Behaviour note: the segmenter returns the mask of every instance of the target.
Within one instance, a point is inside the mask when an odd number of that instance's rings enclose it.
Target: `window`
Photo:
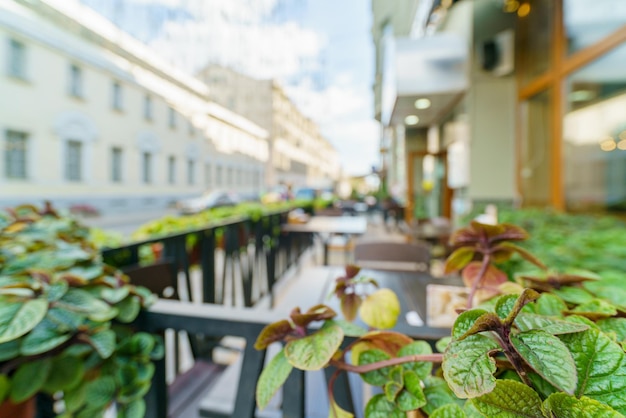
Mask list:
[[[123,106],[122,105],[122,86],[117,82],[113,82],[112,87],[112,108],[115,110],[122,110]]]
[[[143,182],[146,184],[151,184],[152,182],[152,157],[151,153],[145,151],[142,155],[142,168]]]
[[[169,184],[175,184],[176,178],[175,174],[176,168],[176,160],[174,156],[170,156],[168,159],[168,180]]]
[[[20,42],[10,38],[9,42],[8,75],[19,78],[24,79],[26,78],[26,52],[24,44]]]
[[[222,184],[223,180],[222,176],[223,169],[221,165],[217,165],[216,168],[216,186],[220,187],[224,184]]]
[[[66,151],[65,170],[66,180],[71,181],[82,181],[82,144],[80,141],[72,140],[68,140],[66,143]]]
[[[205,166],[205,187],[208,188],[211,186],[212,178],[212,172],[211,170],[212,168],[210,163],[206,163]]]
[[[83,80],[82,69],[73,63],[70,67],[69,92],[71,96],[79,98],[83,97]]]
[[[195,164],[194,160],[190,159],[188,161],[187,168],[187,172],[188,184],[192,186],[195,182],[195,178],[194,174],[195,168]]]
[[[169,126],[172,130],[173,129],[176,127],[176,110],[170,107],[169,110]]]
[[[190,136],[194,136],[195,134],[195,127],[191,121],[188,121],[188,132]]]
[[[233,184],[233,171],[232,167],[227,167],[226,172],[226,185],[228,186],[232,186]]]
[[[112,182],[119,183],[122,181],[122,149],[118,147],[113,147],[111,151],[111,178]]]
[[[7,178],[18,179],[23,179],[27,178],[27,169],[26,165],[27,149],[27,134],[23,132],[13,131],[10,130],[6,132],[5,149],[5,175]]]
[[[144,99],[144,116],[145,120],[151,121],[153,119],[152,98],[148,95],[146,95]]]

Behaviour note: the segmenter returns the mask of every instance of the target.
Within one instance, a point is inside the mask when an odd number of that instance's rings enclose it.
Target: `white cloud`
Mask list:
[[[210,62],[226,65],[254,77],[263,79],[272,78],[281,81],[288,95],[303,113],[319,124],[321,131],[338,150],[346,173],[361,175],[367,173],[377,160],[379,139],[378,124],[370,117],[372,105],[370,99],[369,85],[358,85],[353,73],[347,71],[330,75],[326,73],[324,54],[332,45],[326,33],[306,29],[293,20],[278,21],[270,19],[275,7],[280,6],[280,0],[131,0],[135,3],[155,4],[187,11],[173,19],[167,18],[156,37],[147,42],[166,59],[183,70],[194,73]],[[321,81],[314,78],[321,74],[333,78]]]

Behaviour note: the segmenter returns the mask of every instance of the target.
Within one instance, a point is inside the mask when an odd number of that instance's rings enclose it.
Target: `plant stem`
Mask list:
[[[354,365],[346,363],[342,361],[335,360],[331,360],[329,364],[337,368],[338,369],[356,373],[365,373],[387,367],[412,362],[419,362],[417,361],[428,362],[441,363],[443,359],[443,354],[439,353],[434,354],[416,355],[410,355],[381,361],[364,365]]]
[[[475,279],[472,284],[470,292],[468,296],[467,309],[471,309],[473,304],[473,300],[476,292],[480,286],[482,282],[487,269],[490,263],[490,258],[491,258],[489,253],[486,253],[482,261],[481,267]]]

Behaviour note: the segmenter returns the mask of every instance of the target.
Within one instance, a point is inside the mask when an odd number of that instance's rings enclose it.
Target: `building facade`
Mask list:
[[[321,134],[317,125],[301,113],[294,103],[289,99],[284,90],[275,80],[258,80],[222,66],[209,65],[197,75],[209,88],[209,99],[233,111],[246,117],[268,131],[270,156],[266,172],[266,181],[268,185],[288,184],[294,187],[310,186],[319,187],[333,187],[341,178],[341,168],[338,153],[330,143]]]
[[[265,168],[269,157],[268,132],[244,117],[206,100],[207,86],[160,61],[155,54],[86,7],[55,0],[29,1],[0,0],[0,136],[2,157],[0,161],[0,203],[4,206],[50,200],[58,207],[67,208],[77,205],[89,205],[107,213],[162,208],[179,199],[200,194],[208,189],[221,188],[248,193],[264,189]]]
[[[469,0],[447,1],[418,0],[402,2],[401,9],[389,7],[388,2],[373,0],[374,21],[372,30],[377,56],[375,95],[377,117],[385,127],[383,141],[390,180],[399,179],[411,217],[463,214],[482,203],[522,206],[548,206],[563,210],[591,212],[622,211],[626,200],[626,163],[626,127],[621,116],[626,89],[626,77],[619,64],[626,55],[626,3],[618,0],[603,0],[592,3],[574,0],[535,0],[517,1]],[[438,60],[413,62],[412,80],[407,64],[419,52],[428,51],[429,44],[451,41]],[[445,75],[448,79],[437,89],[425,88],[417,79],[436,87]],[[418,72],[430,66],[433,73]],[[457,48],[465,53],[452,53]]]

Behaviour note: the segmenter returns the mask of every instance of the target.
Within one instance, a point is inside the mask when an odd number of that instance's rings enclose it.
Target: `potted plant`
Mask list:
[[[31,401],[37,396],[48,396],[55,407],[53,412],[63,417],[98,417],[114,404],[120,417],[142,417],[146,408],[142,398],[149,389],[154,367],[151,361],[163,355],[163,345],[158,336],[133,331],[130,324],[142,309],[152,303],[154,296],[147,289],[130,285],[126,276],[102,262],[99,252],[88,239],[90,231],[71,218],[59,216],[48,204],[42,212],[33,206],[20,206],[0,215],[0,402],[18,404]]]
[[[526,239],[526,231],[511,225],[489,225],[474,224],[454,235],[458,249],[448,259],[448,270],[463,269],[473,297],[483,290],[484,300],[476,307],[477,298],[471,297],[451,328],[451,335],[436,343],[437,354],[426,341],[415,341],[406,335],[383,329],[393,327],[399,310],[396,297],[384,288],[369,294],[358,293],[367,279],[359,278],[357,268],[350,266],[336,284],[335,293],[341,300],[341,309],[346,319],[359,314],[370,329],[363,329],[336,317],[336,313],[324,305],[316,306],[303,313],[295,308],[288,319],[267,326],[258,337],[256,347],[262,349],[277,341],[284,342],[284,346],[263,371],[257,385],[257,401],[260,407],[265,406],[293,369],[316,370],[331,365],[337,369],[335,374],[346,372],[358,373],[369,384],[381,387],[381,392],[370,399],[365,409],[365,417],[454,417],[542,417],[546,418],[623,417],[626,412],[626,294],[623,273],[608,272],[598,275],[582,271],[553,271],[545,267],[528,252],[512,242]],[[532,272],[520,272],[509,281],[493,268],[495,262],[509,259],[516,252],[540,268]],[[332,382],[329,417],[348,418],[354,416],[332,400]],[[346,336],[354,340],[341,349]],[[311,326],[323,320],[321,328]]]

